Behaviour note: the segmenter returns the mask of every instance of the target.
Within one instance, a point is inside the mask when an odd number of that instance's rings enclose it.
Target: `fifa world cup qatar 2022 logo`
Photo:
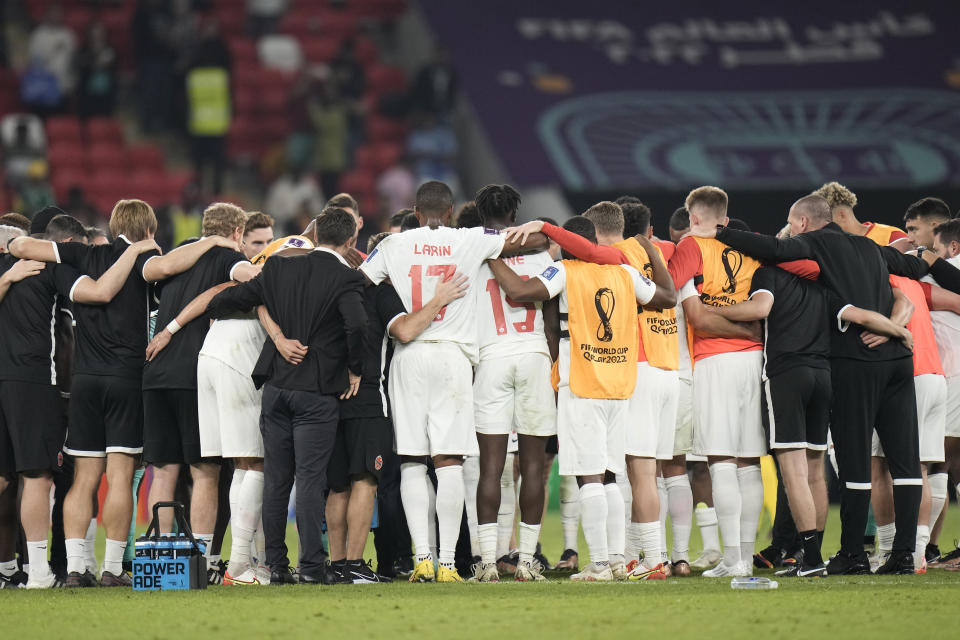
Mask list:
[[[611,319],[615,306],[615,296],[611,289],[607,288],[601,288],[596,291],[595,298],[595,307],[600,321],[597,331],[597,339],[601,342],[610,342],[613,338],[613,331],[611,323]]]
[[[721,258],[721,263],[727,279],[727,283],[722,290],[724,293],[731,294],[736,293],[737,287],[737,276],[742,266],[743,261],[743,257],[741,253],[731,248],[727,248],[722,251]]]

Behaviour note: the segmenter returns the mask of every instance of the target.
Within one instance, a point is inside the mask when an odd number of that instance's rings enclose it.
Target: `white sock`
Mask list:
[[[241,509],[240,502],[240,493],[242,489],[243,480],[248,470],[236,468],[233,474],[229,490],[229,502],[231,513],[231,528],[233,527],[237,516]]]
[[[947,488],[948,482],[948,474],[944,473],[930,474],[928,478],[931,496],[931,513],[928,527],[932,530],[942,511],[946,504],[948,496]]]
[[[740,522],[741,559],[745,562],[750,561],[753,555],[758,526],[763,506],[763,493],[762,474],[759,464],[738,468],[737,475],[742,503]]]
[[[923,559],[925,556],[926,547],[930,539],[930,527],[927,525],[921,525],[917,524],[916,541],[916,547],[914,559],[915,567],[919,569],[922,565]]]
[[[621,493],[624,505],[625,521],[625,531],[631,521],[632,505],[632,488],[630,484],[629,479],[626,473],[616,474],[616,483]]]
[[[516,498],[513,474],[513,464],[514,454],[507,454],[503,471],[500,479],[501,497],[497,520],[498,528],[497,553],[498,558],[508,555],[510,551],[510,542],[513,531],[516,508]]]
[[[660,564],[663,551],[663,542],[661,536],[660,521],[652,521],[654,522],[636,523],[631,523],[631,527],[637,548],[642,553],[644,566],[650,569],[654,568]]]
[[[0,575],[6,576],[8,577],[14,575],[18,570],[18,566],[15,558],[5,562],[0,562]]]
[[[883,525],[878,524],[876,533],[877,553],[890,553],[892,550],[892,546],[896,530],[894,521],[890,523]]]
[[[430,505],[430,497],[426,485],[431,484],[427,474],[427,466],[417,463],[401,463],[401,498],[405,513],[408,526],[418,563],[431,557],[430,530],[434,528],[434,521],[429,517]]]
[[[579,495],[579,490],[574,476],[562,476],[559,491],[562,532],[563,530],[564,550],[570,549],[576,552],[578,548],[578,535],[580,510]]]
[[[521,521],[519,524],[517,537],[519,554],[519,562],[532,563],[540,533],[541,524],[528,524]]]
[[[232,543],[229,569],[231,576],[238,576],[249,568],[251,564],[250,551],[255,533],[261,520],[264,479],[264,473],[249,469],[242,478],[242,484],[238,493],[236,510],[232,512]],[[233,498],[233,489],[231,485],[231,498]]]
[[[601,483],[588,483],[581,486],[579,491],[580,501],[580,511],[583,531],[590,555],[590,560],[595,563],[605,563],[609,561],[606,524],[607,516],[607,503],[605,491]]]
[[[213,567],[214,562],[213,561],[214,557],[212,553],[212,545],[214,534],[212,533],[194,533],[194,537],[199,541],[203,542],[205,546],[205,551],[204,555],[208,558],[208,567]]]
[[[477,534],[481,560],[482,564],[490,564],[495,563],[498,558],[497,553],[497,523],[484,523],[477,526]]]
[[[93,517],[90,522],[85,537],[85,568],[95,575],[97,568],[97,562],[95,553],[96,549],[96,539],[98,527],[97,519]]]
[[[723,539],[724,564],[730,567],[738,565],[741,559],[741,519],[742,505],[736,465],[732,463],[714,463],[709,466],[712,484],[712,492],[720,533]]]
[[[704,550],[720,550],[720,545],[718,527],[718,521],[716,511],[713,507],[697,507],[695,510],[695,515],[698,528],[700,532]]]
[[[439,556],[439,548],[437,525],[436,494],[436,487],[428,475],[426,478],[426,485],[428,497],[428,528],[429,544],[431,556],[435,563]]]
[[[86,543],[84,539],[78,538],[73,538],[69,539],[65,539],[65,544],[67,559],[67,572],[83,574],[86,569],[86,553],[85,549]]]
[[[51,572],[48,560],[48,540],[44,540],[34,542],[26,541],[30,568],[27,572],[31,578],[38,579],[43,579],[48,578]]]
[[[689,561],[689,540],[692,526],[693,506],[692,491],[688,476],[685,473],[674,477],[665,478],[665,486],[667,491],[669,511],[673,538],[672,543],[672,561],[682,560]]]
[[[102,571],[106,571],[118,577],[123,571],[122,562],[127,543],[126,539],[122,540],[115,540],[107,538],[106,540],[105,553]]]
[[[258,524],[257,530],[255,531],[254,538],[252,545],[253,549],[252,554],[257,560],[259,566],[266,566],[265,545],[265,539],[263,531],[262,514],[262,500],[261,502],[261,519]]]
[[[465,503],[472,556],[481,556],[479,541],[477,507],[477,493],[480,473],[478,456],[469,456],[464,459],[463,470],[465,497]]]
[[[625,521],[623,497],[619,487],[615,484],[604,484],[607,503],[606,525],[607,533],[607,546],[608,558],[610,562],[622,562],[625,550]]]
[[[436,509],[439,526],[439,564],[448,568],[454,568],[455,551],[460,529],[464,505],[464,491],[462,465],[452,465],[436,469],[437,485]]]
[[[666,520],[668,513],[668,496],[664,478],[658,476],[656,479],[657,485],[659,508],[658,520],[661,539],[661,555],[657,563],[668,561],[666,550],[667,546],[666,525]],[[651,557],[650,562],[654,561]]]

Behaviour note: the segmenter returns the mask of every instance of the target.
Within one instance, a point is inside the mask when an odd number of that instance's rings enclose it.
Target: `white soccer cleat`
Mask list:
[[[269,567],[262,565],[258,565],[255,571],[258,582],[262,585],[270,585],[270,575],[271,573]]]
[[[616,580],[609,564],[601,566],[594,562],[590,562],[582,571],[571,576],[570,579],[574,581],[588,581],[611,582]]]
[[[706,569],[714,566],[722,560],[722,554],[719,550],[711,549],[705,549],[695,560],[690,563],[691,568]]]
[[[702,576],[707,578],[728,577],[747,577],[752,576],[752,566],[742,562],[734,566],[730,566],[722,562],[714,568],[703,572]]]
[[[615,579],[619,581],[626,580],[628,575],[625,562],[622,559],[617,561],[611,561],[609,564],[610,569]]]
[[[256,570],[252,568],[248,568],[237,576],[233,576],[228,570],[224,577],[224,585],[247,586],[252,586],[260,584]]]
[[[31,573],[25,586],[26,589],[46,589],[63,587],[65,585],[58,580],[56,576],[51,572],[46,576],[41,578],[37,578]]]
[[[482,564],[484,563],[476,563],[473,568],[473,577],[469,579],[470,582],[489,583],[495,583],[500,581],[500,578],[496,563]]]
[[[538,582],[546,581],[546,579],[542,574],[542,564],[536,560],[532,562],[519,562],[514,577],[514,581],[527,582],[529,581]]]

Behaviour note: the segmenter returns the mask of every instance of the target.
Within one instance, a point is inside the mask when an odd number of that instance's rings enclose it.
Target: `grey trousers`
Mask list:
[[[285,570],[289,565],[288,550],[285,542],[288,504],[294,479],[297,485],[296,514],[300,548],[301,572],[317,575],[326,559],[322,545],[322,522],[324,511],[327,467],[334,444],[339,416],[339,406],[337,397],[311,392],[281,389],[267,384],[263,389],[261,423],[265,454],[264,465],[263,522],[267,564],[274,570]]]

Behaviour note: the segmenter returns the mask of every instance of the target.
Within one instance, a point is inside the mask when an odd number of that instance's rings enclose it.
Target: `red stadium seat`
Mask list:
[[[369,38],[365,36],[358,36],[355,40],[355,54],[358,61],[365,67],[376,64],[378,57],[378,51],[375,43]]]
[[[108,143],[123,144],[124,136],[120,122],[112,118],[90,118],[86,123],[87,138],[91,144]]]
[[[406,74],[402,68],[382,65],[375,65],[367,68],[367,76],[368,90],[374,94],[380,95],[405,91],[407,86]]]
[[[182,196],[183,192],[186,187],[195,180],[194,174],[190,171],[175,171],[166,173],[165,181],[166,189],[172,199],[179,200]]]
[[[53,145],[63,143],[82,144],[82,128],[80,122],[77,118],[69,116],[62,116],[58,117],[50,117],[46,123],[46,133],[49,145]]]
[[[366,124],[367,140],[372,143],[389,142],[398,142],[404,140],[407,133],[407,127],[404,122],[383,117],[373,116],[368,119]]]
[[[258,156],[265,147],[264,139],[260,122],[252,118],[244,118],[236,117],[232,123],[228,135],[228,153],[231,157],[246,156]]]
[[[375,177],[372,172],[358,169],[341,175],[339,182],[339,191],[351,193],[356,199],[373,193],[375,188]]]
[[[256,44],[254,41],[246,37],[234,37],[229,39],[229,47],[233,60],[232,60],[234,67],[246,65],[256,65],[258,62],[258,56]]]
[[[66,202],[71,187],[79,186],[85,189],[89,182],[89,176],[86,171],[69,168],[56,170],[52,173],[51,180],[51,184],[58,202]]]
[[[292,121],[284,115],[276,115],[274,116],[264,117],[260,122],[264,142],[267,148],[275,145],[284,144],[291,131]]]
[[[165,167],[165,158],[163,153],[158,147],[148,144],[142,144],[127,148],[126,153],[127,157],[127,161],[131,170],[137,172],[147,171],[154,172],[163,172]]]
[[[124,147],[121,145],[113,143],[94,143],[88,146],[87,153],[88,163],[91,170],[99,173],[115,171],[119,173],[125,173],[129,168]]]
[[[80,171],[85,171],[87,166],[87,157],[84,148],[81,144],[65,142],[66,143],[57,143],[55,142],[48,147],[47,156],[48,162],[54,170],[71,168]]]
[[[328,63],[335,57],[339,50],[340,46],[340,41],[335,39],[306,36],[301,39],[301,48],[303,52],[304,59],[312,63]]]
[[[402,144],[396,143],[381,143],[372,147],[372,151],[374,155],[374,167],[376,171],[381,172],[396,164],[403,154],[404,148]]]
[[[246,85],[235,86],[233,94],[233,105],[235,113],[239,116],[244,116],[251,115],[259,110],[259,93],[254,87]]]
[[[137,171],[130,175],[126,183],[129,192],[131,196],[145,201],[155,207],[167,204],[172,201],[163,173],[155,171]]]

